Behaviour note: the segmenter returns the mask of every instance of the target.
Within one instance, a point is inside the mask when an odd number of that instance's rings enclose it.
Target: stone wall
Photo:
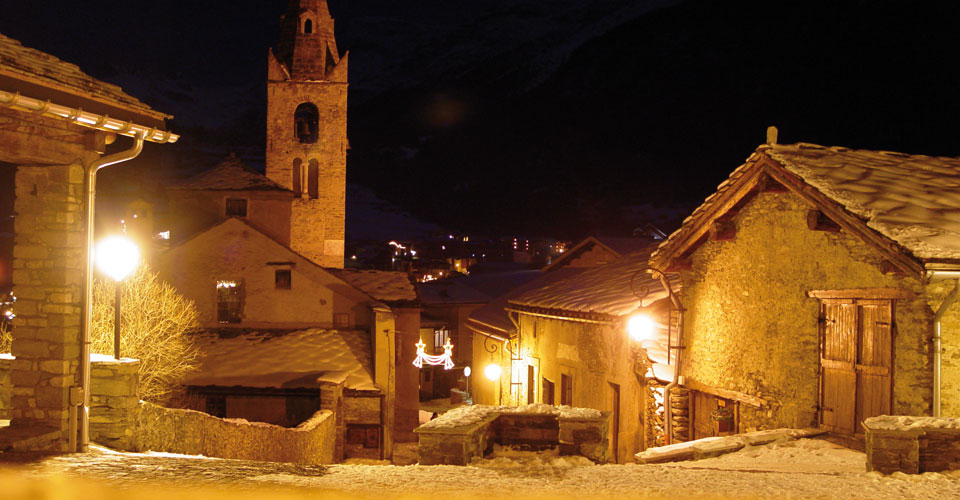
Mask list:
[[[523,413],[502,413],[494,411],[479,421],[455,427],[420,427],[415,430],[419,437],[418,460],[419,465],[464,465],[491,452],[495,444],[537,451],[556,449],[563,455],[581,455],[597,463],[606,463],[610,447],[608,438],[610,414],[604,411],[600,418],[564,418],[549,414]]]
[[[322,410],[293,429],[238,419],[222,419],[192,410],[169,409],[141,401],[135,425],[133,451],[157,451],[235,459],[285,462],[307,464],[333,464],[336,439],[333,412]]]
[[[941,320],[942,351],[941,414],[945,416],[960,417],[960,300],[949,307]],[[933,311],[938,310],[944,299],[953,288],[954,284],[953,280],[931,282],[927,287],[925,299]]]
[[[916,417],[881,417],[864,420],[867,461],[867,472],[876,471],[886,474],[897,472],[912,474],[953,470],[960,470],[960,428],[942,428],[943,419]],[[915,422],[908,426],[885,426],[882,420],[909,418]]]
[[[70,405],[70,387],[76,385],[80,352],[81,310],[83,288],[82,267],[85,251],[85,222],[82,211],[84,170],[80,161],[66,165],[19,165],[16,174],[16,209],[13,273],[14,292],[18,299],[14,324],[16,331],[11,353],[17,358],[12,362],[10,379],[13,386],[11,405],[12,427],[37,432],[58,432],[59,439],[36,444],[37,448],[53,451],[68,451],[68,409]]]
[[[140,402],[137,395],[139,380],[138,372],[140,364],[139,360],[121,358],[120,360],[115,360],[111,357],[97,355],[91,366],[90,440],[112,448],[128,450],[134,447],[135,422]]]
[[[692,269],[682,272],[682,297],[686,310],[684,329],[683,376],[704,385],[764,398],[770,406],[740,413],[740,431],[784,427],[800,428],[818,425],[819,385],[819,301],[806,295],[809,290],[867,288],[896,288],[916,293],[918,298],[897,300],[894,306],[897,330],[895,335],[892,412],[900,414],[926,414],[930,410],[932,387],[929,340],[932,311],[921,295],[925,292],[918,278],[880,272],[884,256],[844,231],[834,233],[808,229],[805,216],[813,207],[792,193],[761,192],[732,217],[737,233],[732,241],[707,240],[691,254]]]

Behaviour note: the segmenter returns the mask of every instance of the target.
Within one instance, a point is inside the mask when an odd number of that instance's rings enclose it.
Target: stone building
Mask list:
[[[651,337],[639,342],[628,336],[627,321],[633,315],[643,313],[662,325],[670,325],[670,308],[659,280],[654,280],[646,271],[651,247],[521,294],[508,301],[507,311],[516,315],[518,334],[511,353],[510,379],[511,397],[516,404],[542,403],[573,406],[610,412],[609,458],[622,464],[639,451],[655,443],[661,427],[662,385],[670,381],[671,372],[666,355],[667,329],[654,330]]]
[[[178,136],[162,130],[167,115],[155,110],[113,85],[89,77],[76,66],[39,51],[22,46],[18,41],[0,35],[0,169],[15,170],[15,234],[12,278],[14,291],[18,298],[10,377],[12,392],[11,426],[0,430],[0,448],[11,447],[64,451],[75,444],[79,428],[81,448],[84,443],[87,400],[83,396],[89,359],[83,355],[84,319],[89,303],[84,299],[89,277],[85,273],[92,228],[86,223],[93,208],[84,195],[96,187],[92,182],[97,168],[137,156],[144,140],[157,143],[175,142]],[[117,136],[140,137],[132,143]]]
[[[268,53],[266,176],[293,193],[290,224],[290,248],[324,267],[342,268],[344,256],[346,155],[349,146],[346,134],[347,112],[347,77],[348,53],[340,56],[334,35],[334,24],[325,0],[290,0],[283,21],[279,43]]]
[[[769,144],[760,146],[652,255],[652,265],[678,271],[682,277],[684,314],[680,367],[681,383],[692,391],[693,438],[715,435],[725,426],[741,431],[780,427],[822,427],[842,433],[862,433],[861,421],[880,414],[960,415],[960,308],[954,306],[960,265],[960,160],[802,144],[778,145],[773,135]]]
[[[514,314],[506,311],[508,301],[528,291],[547,286],[557,281],[569,278],[585,270],[611,262],[627,254],[648,248],[652,240],[645,238],[622,238],[588,237],[561,254],[537,273],[534,277],[489,300],[487,304],[473,310],[467,319],[466,326],[472,333],[472,364],[475,375],[471,378],[470,387],[474,402],[483,404],[496,405],[510,400],[511,385],[508,377],[491,380],[484,376],[483,369],[492,364],[499,366],[502,373],[510,373],[511,358],[508,347],[511,340],[516,341],[518,334]]]

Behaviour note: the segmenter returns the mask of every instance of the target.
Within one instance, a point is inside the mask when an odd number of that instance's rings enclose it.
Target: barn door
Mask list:
[[[892,361],[891,348],[892,300],[840,299],[824,299],[821,304],[821,324],[820,423],[824,428],[850,434],[861,432],[859,424],[863,419],[890,412],[891,374]]]
[[[857,432],[862,432],[858,424],[867,418],[891,413],[891,376],[892,358],[891,354],[892,338],[891,332],[892,318],[891,300],[858,300],[860,316],[860,340],[858,348],[857,377]]]

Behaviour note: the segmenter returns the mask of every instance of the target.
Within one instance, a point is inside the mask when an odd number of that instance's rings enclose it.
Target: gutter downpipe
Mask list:
[[[941,417],[942,367],[942,318],[946,311],[956,300],[960,294],[960,278],[955,278],[953,289],[948,294],[935,313],[934,318],[935,327],[934,338],[934,348],[933,415],[935,417]]]
[[[86,240],[86,258],[83,271],[84,288],[83,295],[82,326],[82,338],[79,364],[81,373],[80,399],[75,406],[71,400],[71,409],[81,405],[78,418],[71,419],[69,442],[71,452],[87,452],[89,447],[89,418],[91,371],[90,355],[91,346],[93,284],[92,284],[94,261],[93,245],[94,241],[94,219],[96,175],[100,169],[136,158],[143,149],[145,133],[137,132],[133,138],[135,143],[130,148],[99,159],[85,168]],[[77,433],[74,427],[79,425],[79,447],[77,443]]]

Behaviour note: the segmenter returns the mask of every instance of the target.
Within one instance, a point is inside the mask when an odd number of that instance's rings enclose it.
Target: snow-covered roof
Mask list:
[[[468,276],[456,276],[428,282],[421,284],[420,289],[421,299],[424,304],[487,303],[495,297],[503,294],[540,276],[540,271],[534,270],[521,270],[515,271],[484,273],[474,273]]]
[[[118,86],[98,80],[84,73],[77,65],[66,62],[44,52],[24,46],[17,40],[0,34],[0,74],[5,73],[20,78],[26,78],[69,93],[89,96],[112,105],[119,105],[157,119],[170,118],[170,116],[152,109],[149,105],[126,93]]]
[[[509,300],[530,290],[539,288],[556,281],[570,277],[583,272],[586,268],[559,268],[547,273],[536,272],[536,277],[492,299],[485,305],[473,311],[468,318],[468,326],[475,331],[502,336],[508,336],[513,333],[515,329],[505,309]]]
[[[900,244],[921,259],[960,259],[960,158],[935,157],[882,151],[855,150],[841,147],[827,147],[810,144],[801,143],[789,145],[767,145],[758,149],[849,211],[864,219],[869,227]]]
[[[920,266],[917,261],[928,261],[960,259],[960,158],[935,157],[883,151],[857,150],[841,147],[827,147],[814,144],[798,143],[789,145],[763,144],[739,167],[684,221],[680,228],[668,237],[654,254],[652,260],[658,263],[697,238],[699,229],[721,215],[715,209],[734,194],[739,185],[755,177],[757,170],[767,168],[769,172],[814,188],[806,197],[834,204],[856,224],[852,226],[863,226],[863,231],[872,235],[865,241],[886,242],[877,246],[892,254],[903,253],[901,264],[910,267]],[[787,185],[789,189],[799,190],[798,186]]]
[[[379,301],[389,302],[406,301],[413,301],[417,299],[417,293],[407,273],[391,271],[343,269],[327,269],[341,279]]]
[[[172,189],[195,190],[247,190],[270,191],[290,191],[244,164],[233,152],[224,160],[209,170],[196,175],[172,187]]]
[[[649,257],[653,246],[649,246],[644,250],[631,253],[607,264],[586,270],[576,275],[526,292],[509,300],[511,305],[523,306],[561,311],[596,314],[611,316],[624,316],[665,297],[666,293],[659,280],[644,271],[649,265]]]
[[[269,388],[305,388],[318,387],[320,381],[344,382],[345,387],[360,390],[374,390],[372,354],[369,333],[362,331],[325,330],[315,328],[289,332],[249,332],[229,337],[207,332],[197,338],[197,345],[202,355],[200,368],[186,377],[183,384],[193,386],[209,386]]]

